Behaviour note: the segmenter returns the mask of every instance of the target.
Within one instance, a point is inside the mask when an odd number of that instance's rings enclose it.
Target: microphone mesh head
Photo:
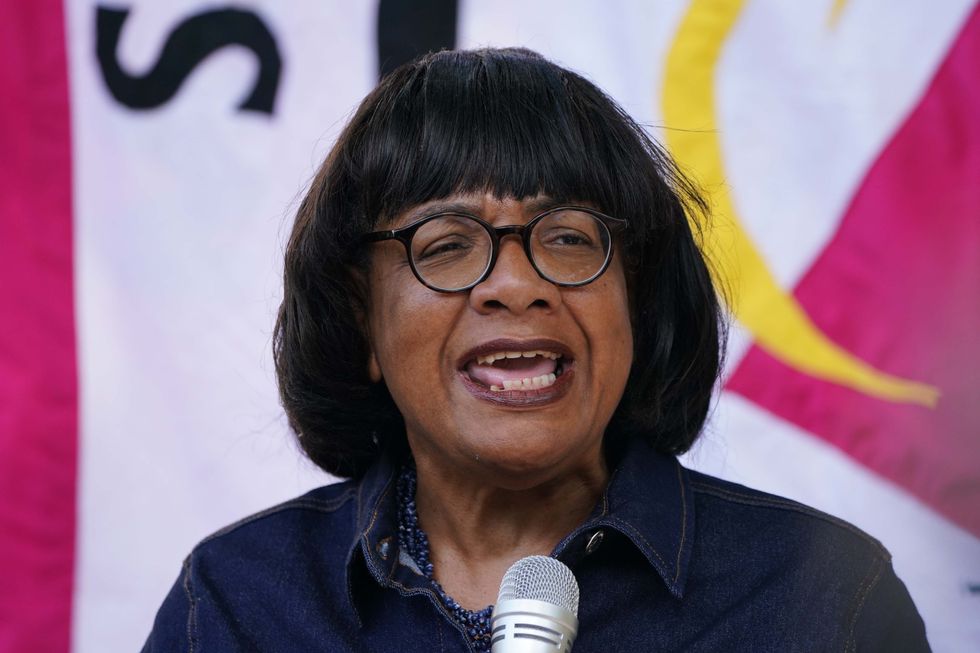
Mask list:
[[[566,565],[554,558],[543,556],[528,556],[517,561],[508,569],[502,580],[498,597],[498,603],[511,599],[534,599],[560,606],[568,610],[577,617],[579,601],[579,588],[573,573]]]

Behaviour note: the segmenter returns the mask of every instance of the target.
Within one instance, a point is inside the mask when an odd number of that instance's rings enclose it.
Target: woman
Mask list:
[[[489,609],[507,566],[528,554],[554,555],[573,569],[582,591],[577,651],[614,650],[702,651],[927,650],[922,622],[880,544],[851,526],[795,503],[683,469],[673,456],[690,448],[704,422],[718,372],[723,328],[713,285],[690,225],[706,206],[666,156],[627,115],[591,83],[526,49],[434,53],[393,72],[366,98],[321,168],[298,213],[286,255],[285,293],[276,328],[275,354],[283,404],[305,452],[320,467],[349,481],[323,488],[229,527],[196,546],[160,612],[145,650],[292,650],[451,651],[488,650]]]

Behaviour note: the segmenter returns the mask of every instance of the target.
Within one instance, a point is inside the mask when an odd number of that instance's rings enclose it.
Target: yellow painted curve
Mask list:
[[[832,28],[836,26],[843,12],[848,0],[834,0],[828,20],[828,26]]]
[[[714,79],[722,48],[744,5],[744,0],[692,0],[667,57],[662,96],[666,144],[683,169],[694,172],[711,194],[713,213],[713,227],[705,232],[702,246],[720,282],[733,289],[732,313],[752,334],[759,346],[790,367],[814,377],[839,384],[880,399],[934,407],[940,394],[936,387],[883,373],[840,347],[819,330],[792,295],[780,288],[763,258],[742,227],[725,179],[723,160],[715,112]]]

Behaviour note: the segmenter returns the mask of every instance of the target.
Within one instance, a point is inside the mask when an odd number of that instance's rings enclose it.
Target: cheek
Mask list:
[[[396,273],[390,271],[390,266],[376,261],[370,276],[370,299],[368,319],[368,334],[370,350],[370,371],[372,380],[376,382],[384,380],[390,385],[393,379],[392,375],[398,371],[398,367],[392,364],[398,357],[398,352],[414,351],[413,340],[417,337],[416,333],[418,321],[412,309],[412,302],[406,300],[406,295]]]
[[[633,362],[633,334],[625,283],[608,283],[599,288],[599,300],[592,307],[592,318],[588,332],[591,341],[595,365],[595,381],[600,385],[600,395],[614,407],[618,404],[626,385]]]
[[[610,325],[610,331],[614,334],[613,339],[615,348],[612,354],[614,360],[613,364],[615,377],[624,384],[632,365],[633,359],[633,341],[632,326],[628,310],[628,306],[625,301],[615,308],[617,318],[614,324]]]
[[[446,343],[452,331],[458,307],[454,297],[440,295],[423,287],[413,277],[405,282],[394,283],[391,278],[372,295],[370,322],[371,354],[377,368],[378,376],[383,377],[393,395],[411,391],[414,386],[431,387],[431,383],[437,383]]]
[[[420,343],[424,342],[427,329],[423,328],[424,322],[415,302],[410,301],[406,292],[379,292],[375,296],[372,309],[371,324],[371,340],[373,353],[384,370],[390,372],[397,368],[394,364],[400,359],[419,353]]]
[[[633,352],[633,336],[628,293],[624,276],[621,267],[617,266],[601,279],[605,282],[598,288],[600,301],[595,311],[596,315],[594,330],[597,337],[605,339],[611,346],[611,356],[615,359],[613,363],[618,367],[625,367],[627,375],[632,362]]]

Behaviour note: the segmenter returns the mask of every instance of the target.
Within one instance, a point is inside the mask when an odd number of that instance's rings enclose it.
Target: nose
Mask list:
[[[520,237],[515,234],[508,234],[501,239],[498,256],[490,275],[470,291],[469,299],[471,306],[481,313],[488,313],[500,310],[506,310],[514,314],[522,314],[532,309],[553,310],[561,303],[561,293],[559,287],[540,276],[534,268],[524,251]]]

